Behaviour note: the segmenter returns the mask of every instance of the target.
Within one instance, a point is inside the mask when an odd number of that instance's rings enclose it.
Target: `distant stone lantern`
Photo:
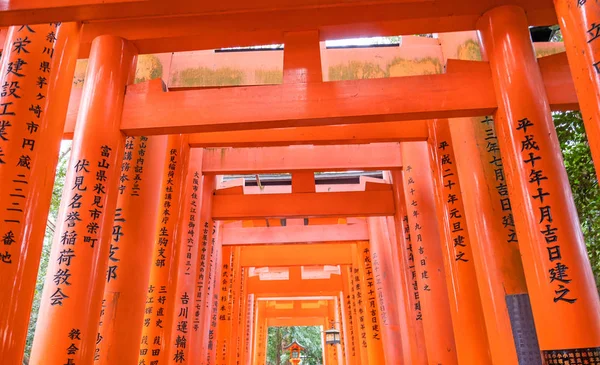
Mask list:
[[[301,360],[301,351],[305,350],[305,348],[299,344],[295,339],[291,344],[284,348],[284,350],[289,350],[290,352],[290,363],[295,364],[300,364]]]
[[[334,325],[332,323],[332,328],[328,330],[325,331],[325,340],[326,344],[331,345],[335,345],[340,344],[340,334],[339,330],[335,329]]]

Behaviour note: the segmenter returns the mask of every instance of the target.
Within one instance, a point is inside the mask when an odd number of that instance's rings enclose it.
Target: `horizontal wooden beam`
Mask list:
[[[339,293],[342,289],[343,285],[340,276],[335,277],[333,275],[331,279],[325,279],[303,280],[301,285],[295,284],[288,280],[248,280],[248,293],[253,293],[259,296],[269,293],[269,295],[276,294],[272,296],[297,296],[324,295],[321,293],[338,293],[332,295],[339,295]]]
[[[278,147],[232,148],[208,149],[204,151],[202,169],[204,174],[216,174],[221,175],[259,173],[280,173],[300,171],[317,172],[359,170],[375,171],[400,169],[402,165],[402,160],[398,143],[380,143],[378,144],[325,146],[300,146]]]
[[[287,244],[310,243],[336,242],[340,243],[347,242],[369,240],[368,228],[365,222],[351,224],[319,225],[298,225],[279,227],[257,227],[247,228],[229,227],[225,225],[220,232],[222,235],[222,245],[227,246],[273,245]]]
[[[246,146],[298,144],[302,143],[321,144],[392,141],[402,140],[404,131],[410,130],[408,137],[419,141],[427,137],[425,123],[416,119],[481,116],[492,113],[497,107],[488,62],[448,60],[448,74],[367,80],[358,80],[320,83],[220,88],[174,92],[165,92],[161,80],[129,86],[125,101],[122,129],[128,135],[193,133],[191,144],[195,146]],[[540,67],[552,110],[579,109],[565,53],[540,59]],[[73,88],[65,129],[65,139],[72,135],[81,97],[81,88]]]
[[[204,89],[175,92],[163,92],[154,87],[139,85],[129,88],[124,104],[121,128],[126,135],[146,135],[209,132],[233,130],[244,130],[395,121],[438,118],[469,117],[491,114],[497,107],[489,67],[473,72],[332,82]]]
[[[393,195],[390,189],[385,191],[371,191],[320,193],[265,194],[253,195],[214,195],[213,200],[213,206],[212,215],[214,220],[230,220],[276,218],[332,217],[347,217],[388,216],[394,215],[395,209]]]
[[[547,96],[551,102],[554,111],[560,111],[579,110],[579,106],[574,84],[572,79],[567,57],[566,52],[560,53],[544,57],[538,59],[540,69],[544,83]]]
[[[310,249],[305,245],[245,246],[241,248],[241,266],[246,267],[290,266],[325,265],[340,265],[352,263],[352,256],[351,245],[331,244],[324,244],[318,244],[310,245]]]
[[[326,317],[328,314],[328,307],[322,308],[300,309],[277,309],[267,308],[264,312],[264,316],[267,318],[291,318],[322,317]]]
[[[267,129],[248,131],[234,131],[190,134],[189,141],[191,147],[258,147],[300,145],[330,145],[359,144],[383,142],[427,141],[428,135],[427,121],[421,120],[417,121],[409,121],[343,125],[291,128]]]
[[[53,0],[51,4],[59,1],[57,6],[50,5],[48,0],[13,0],[2,2],[5,11],[0,15],[0,25],[19,24],[34,24],[55,21],[79,20],[85,23],[81,51],[83,58],[89,52],[91,41],[99,35],[110,34],[130,39],[141,53],[156,53],[220,48],[225,47],[283,43],[283,32],[310,29],[319,30],[322,40],[375,36],[392,36],[400,34],[415,34],[472,30],[481,14],[494,7],[509,4],[524,7],[531,25],[545,25],[558,23],[551,0],[391,0],[348,1],[334,0],[322,0],[283,1],[265,0],[248,2],[236,1],[219,2],[175,1],[142,1],[136,4],[115,4],[115,0],[93,0],[79,1]]]
[[[267,327],[282,327],[305,326],[319,326],[323,325],[325,318],[323,317],[296,317],[292,318],[267,318]]]
[[[168,2],[160,0],[15,0],[0,2],[0,26],[75,20],[89,22],[104,20],[119,20],[135,18],[149,18],[171,16],[186,16],[205,14],[251,13],[275,9],[286,10],[314,9],[340,6],[348,3],[347,1],[337,0],[296,0],[292,1],[256,0],[249,3],[238,0],[233,0],[222,2],[202,2],[183,0],[175,0]],[[432,0],[394,0],[395,3],[418,2],[426,2]],[[366,1],[355,0],[350,2],[360,5]],[[385,1],[379,0],[370,3],[381,3]]]

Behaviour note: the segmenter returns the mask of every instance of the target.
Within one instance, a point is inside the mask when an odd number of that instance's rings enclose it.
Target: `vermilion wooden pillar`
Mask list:
[[[5,42],[0,70],[0,80],[3,87],[0,97],[0,238],[2,245],[0,252],[0,275],[5,283],[0,286],[0,314],[0,353],[6,363],[21,363],[27,334],[28,324],[45,231],[60,144],[79,44],[79,25],[74,23],[64,23],[56,30],[56,24],[10,27]],[[46,61],[49,67],[39,68]]]
[[[554,0],[555,7],[563,37],[571,71],[577,94],[597,174],[600,175],[600,33],[600,5],[597,1],[589,0]]]
[[[404,183],[405,201],[410,229],[412,250],[416,271],[428,359],[430,364],[457,364],[456,351],[448,297],[438,223],[436,218],[432,172],[429,159],[427,142],[409,142],[401,144],[401,148],[404,170]]]
[[[221,276],[223,259],[222,250],[222,246],[220,242],[218,234],[219,230],[219,224],[213,225],[213,232],[211,254],[211,264],[209,276],[210,287],[206,287],[211,306],[210,311],[204,314],[209,318],[204,321],[205,328],[204,330],[208,339],[203,341],[203,356],[206,360],[206,364],[216,364],[217,334],[217,329],[220,309],[219,304],[220,304]]]
[[[161,176],[167,151],[167,136],[156,137],[130,137],[126,140],[124,157],[121,167],[121,181],[114,222],[112,229],[113,233],[110,245],[109,264],[106,276],[106,283],[97,340],[95,360],[97,364],[107,365],[121,361],[129,363],[137,362],[139,355],[139,342],[141,337],[147,290],[152,258],[152,244],[154,239],[159,211],[159,201]]]
[[[245,278],[245,269],[240,266],[240,247],[234,248],[235,254],[235,261],[233,262],[234,268],[230,291],[232,292],[230,306],[231,304],[231,317],[230,332],[228,340],[227,361],[228,364],[235,364],[240,362],[239,344],[240,313],[241,305],[240,307],[241,298],[243,294],[242,285]]]
[[[266,302],[258,300],[256,304],[256,328],[254,350],[254,365],[264,365],[266,362],[267,338],[268,329],[267,325],[267,321],[264,314],[266,307]]]
[[[176,289],[176,275],[179,263],[177,259],[181,244],[178,235],[178,229],[185,220],[184,199],[183,189],[189,161],[189,147],[186,136],[180,135],[169,135],[167,145],[167,154],[161,175],[161,181],[158,222],[155,233],[150,273],[150,278],[147,290],[145,313],[141,340],[139,361],[148,364],[153,362],[157,365],[167,364],[168,359],[173,317],[173,309],[176,305],[175,301]]]
[[[48,269],[31,358],[31,363],[40,363],[62,365],[66,363],[92,363],[94,355],[98,321],[106,278],[113,223],[118,196],[119,174],[125,139],[119,130],[125,89],[134,73],[136,51],[131,44],[121,38],[110,36],[100,36],[93,41],[73,142],[72,152],[66,179],[66,186],[58,218],[57,229]]]
[[[507,180],[498,145],[498,141],[492,117],[450,119],[450,127],[458,172],[461,179],[462,191],[467,192],[462,197],[466,214],[480,293],[493,364],[517,364],[521,362],[535,364],[541,362],[540,353],[528,295],[514,222],[506,181]],[[513,332],[512,321],[519,330]]]
[[[393,185],[396,213],[393,218],[396,231],[394,235],[397,241],[398,263],[400,270],[400,289],[396,290],[399,300],[403,300],[406,310],[402,312],[401,322],[403,337],[402,335],[404,359],[407,364],[413,364],[424,365],[428,364],[423,325],[423,314],[421,306],[421,296],[418,285],[415,263],[415,254],[412,242],[404,194],[402,170],[391,171],[391,181]]]
[[[343,315],[342,310],[344,303],[340,300],[339,296],[334,298],[335,306],[335,319],[337,327],[340,332],[340,339],[341,341],[338,352],[338,362],[344,365],[348,364],[346,352],[346,344],[347,338],[344,329],[344,323],[345,319]]]
[[[236,249],[226,245],[222,250],[222,257],[221,274],[219,284],[219,299],[216,338],[216,352],[215,365],[228,365],[228,352],[232,350],[230,339],[233,309],[233,284],[235,275],[238,274],[239,266],[237,263],[239,260],[236,254]]]
[[[179,252],[174,259],[178,261],[175,279],[170,282],[176,285],[176,289],[172,316],[171,333],[168,354],[168,362],[172,364],[191,364],[190,355],[190,349],[191,337],[196,333],[192,332],[194,295],[196,287],[196,270],[200,251],[199,246],[201,228],[200,215],[202,192],[201,178],[202,174],[202,149],[192,149],[190,153],[189,164],[185,178],[183,194],[183,204],[177,234]]]
[[[391,251],[391,238],[387,229],[386,217],[371,217],[367,219],[369,231],[372,268],[377,299],[378,312],[381,320],[379,326],[382,332],[383,347],[385,354],[385,359],[390,363],[399,364],[403,363],[402,338],[402,334],[400,330],[399,304],[396,296],[399,286],[398,280],[399,270],[397,256],[394,258]]]
[[[356,312],[354,288],[351,283],[353,272],[352,266],[341,266],[341,273],[343,289],[342,293],[342,297],[344,305],[344,311],[345,317],[344,326],[347,350],[346,353],[349,360],[349,364],[361,364],[361,341],[357,325],[358,317]]]
[[[197,263],[196,285],[194,294],[193,317],[191,328],[193,334],[190,338],[190,356],[192,364],[198,364],[204,361],[202,357],[203,353],[201,349],[206,348],[207,336],[206,323],[210,318],[212,303],[208,290],[214,280],[214,276],[211,272],[212,253],[214,249],[212,242],[213,233],[212,222],[210,214],[212,207],[212,195],[216,185],[216,180],[214,176],[205,176],[201,176],[202,187],[201,207],[198,208],[198,221],[200,226],[199,237],[200,241],[199,248],[199,257]]]
[[[323,326],[323,340],[326,359],[324,364],[329,364],[340,365],[339,358],[339,345],[329,345],[325,343],[325,333],[324,331],[331,328],[331,323],[335,322],[334,309],[334,304],[332,300],[327,300],[327,308],[328,316],[324,317]],[[333,324],[337,327],[335,323]]]
[[[362,287],[360,280],[359,270],[356,264],[353,263],[349,268],[348,283],[350,288],[353,316],[354,314],[354,326],[357,339],[356,345],[361,364],[368,364],[368,346],[366,328],[365,312],[363,308]],[[354,246],[353,251],[353,255],[356,255],[356,249]]]
[[[463,195],[456,165],[456,157],[453,150],[454,143],[451,136],[448,119],[430,121],[430,134],[429,139],[431,162],[433,167],[434,185],[437,202],[438,221],[441,227],[441,241],[446,272],[447,285],[455,339],[459,363],[490,363],[491,359],[485,324],[477,282],[471,241],[467,226],[467,220],[463,203]]]
[[[355,284],[360,284],[360,291],[359,306],[363,311],[364,320],[360,323],[365,325],[368,361],[369,364],[381,364],[385,363],[385,358],[379,313],[375,283],[374,272],[371,256],[370,246],[368,240],[357,243],[355,259],[358,270],[358,279]]]
[[[505,6],[491,10],[483,15],[477,25],[485,54],[489,60],[499,108],[496,116],[498,140],[508,179],[508,185],[531,302],[541,350],[545,359],[554,359],[558,354],[583,355],[582,361],[591,361],[588,354],[600,351],[600,303],[565,169],[563,163],[541,74],[532,49],[526,16],[521,7]]]
[[[244,340],[242,352],[243,357],[242,364],[248,365],[252,365],[252,344],[254,339],[253,337],[255,321],[254,314],[254,302],[255,304],[254,294],[248,294],[246,290],[245,300],[246,298],[246,303],[244,307],[245,312],[244,325]]]

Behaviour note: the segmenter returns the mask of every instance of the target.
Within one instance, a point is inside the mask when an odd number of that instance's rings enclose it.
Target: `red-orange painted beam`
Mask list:
[[[91,40],[100,34],[113,34],[132,40],[141,53],[154,53],[264,44],[284,43],[283,31],[294,31],[310,29],[319,30],[322,40],[372,36],[392,36],[400,34],[414,34],[458,31],[474,29],[479,15],[492,7],[506,3],[522,5],[527,11],[531,25],[557,24],[553,5],[549,0],[469,1],[426,0],[366,1],[320,1],[309,0],[300,2],[257,1],[250,4],[239,1],[230,1],[223,4],[205,4],[193,2],[172,2],[148,1],[142,5],[128,4],[121,6],[113,4],[88,6],[85,12],[81,6],[47,9],[43,11],[13,12],[4,14],[0,25],[13,24],[29,24],[72,19],[86,21],[86,35],[82,50],[84,56]],[[111,18],[111,21],[97,22],[92,21]]]
[[[309,243],[334,242],[342,243],[354,241],[368,240],[369,237],[366,223],[361,221],[353,224],[315,225],[296,225],[269,227],[254,227],[248,228],[232,227],[225,225],[222,231],[223,237],[223,245],[237,245],[241,246],[260,245],[275,245],[286,244]]]
[[[157,84],[160,80],[146,83],[153,86],[146,88],[142,84],[128,90],[128,96],[125,101],[122,129],[127,135],[212,132],[217,131],[259,129],[391,121],[451,117],[487,115],[497,108],[489,68],[472,72],[392,78],[355,80],[332,82],[202,89],[176,92],[162,92]]]
[[[327,306],[322,308],[296,309],[271,309],[267,308],[265,311],[265,318],[298,318],[323,317],[327,316],[328,312]]]
[[[299,280],[294,281],[290,280],[286,281],[278,280],[259,280],[256,278],[248,278],[248,292],[253,293],[259,296],[263,293],[263,296],[268,293],[279,293],[279,295],[287,295],[289,292],[295,296],[305,295],[318,295],[323,292],[329,293],[342,291],[342,283],[339,276],[333,276],[329,279]]]
[[[279,147],[207,149],[203,157],[203,173],[208,174],[221,174],[278,173],[296,171],[336,171],[359,170],[391,170],[401,168],[402,162],[398,143],[383,143],[381,144],[326,146],[299,146]]]
[[[485,62],[449,60],[448,67],[454,75],[430,75],[398,78],[321,83],[237,87],[221,89],[217,88],[164,93],[161,80],[128,86],[122,128],[126,134],[138,135],[203,132],[192,137],[191,145],[200,147],[230,146],[257,146],[264,141],[266,145],[307,144],[312,143],[322,144],[414,140],[424,140],[427,136],[423,122],[408,121],[414,119],[439,118],[457,116],[478,116],[490,113],[497,107],[491,82],[489,64]],[[564,56],[553,56],[540,59],[540,65],[549,101],[553,110],[578,109],[578,104],[572,80]],[[74,89],[70,100],[64,138],[71,137],[80,100],[79,89]],[[243,131],[260,129],[257,135]],[[359,123],[355,125],[331,126],[344,123]],[[481,91],[473,94],[469,88],[476,88]],[[346,90],[342,94],[336,95],[339,88]],[[406,130],[411,131],[405,140],[403,136]]]
[[[422,141],[428,138],[426,121],[413,121],[389,122],[359,124],[322,126],[312,127],[288,128],[270,129],[247,131],[235,131],[200,133],[190,135],[190,147],[260,147],[298,145],[326,145],[359,144],[383,142],[416,141]]]
[[[286,266],[311,265],[331,265],[350,264],[352,261],[350,244],[315,244],[310,246],[302,245],[286,245],[264,246],[245,246],[241,247],[241,267]]]
[[[336,217],[363,216],[387,216],[395,214],[395,210],[392,191],[363,191],[324,193],[267,194],[263,195],[215,195],[212,212],[214,220],[230,220],[270,218]]]
[[[323,322],[323,317],[295,317],[293,318],[267,318],[267,323],[269,327],[283,327],[304,326],[321,326]]]
[[[566,53],[564,52],[537,59],[542,76],[547,96],[552,106],[552,111],[560,111],[579,110],[579,105],[578,100],[571,72],[570,71]]]

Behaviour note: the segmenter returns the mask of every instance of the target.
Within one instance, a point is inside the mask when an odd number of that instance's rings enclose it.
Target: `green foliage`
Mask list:
[[[46,228],[46,235],[45,235],[35,291],[28,330],[25,350],[24,363],[27,364],[30,354],[34,336],[45,278],[47,270],[51,249],[52,238],[54,233],[55,226],[65,181],[66,174],[71,148],[71,141],[65,141],[61,146],[61,152],[57,167],[50,208]]]
[[[593,163],[589,146],[585,132],[582,118],[580,112],[560,112],[554,114],[554,121],[562,152],[565,166],[570,182],[582,229],[585,239],[589,256],[599,290],[600,276],[600,191],[596,174]]]
[[[267,365],[289,365],[289,352],[282,349],[289,345],[295,340],[306,349],[302,354],[303,358],[302,365],[319,365],[323,363],[322,354],[322,331],[321,327],[313,326],[308,327],[269,327],[268,332],[267,359]]]

